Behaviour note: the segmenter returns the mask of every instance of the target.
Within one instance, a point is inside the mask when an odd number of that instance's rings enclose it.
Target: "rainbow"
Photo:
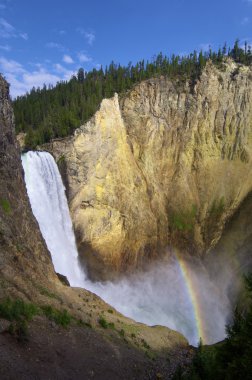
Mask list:
[[[203,323],[204,318],[203,317],[200,306],[199,300],[200,298],[198,290],[196,286],[194,285],[190,271],[186,263],[179,255],[176,251],[174,251],[176,260],[180,269],[181,275],[184,280],[192,305],[194,313],[194,318],[197,330],[198,337],[198,341],[201,339],[203,343],[207,341],[207,337],[204,330]]]

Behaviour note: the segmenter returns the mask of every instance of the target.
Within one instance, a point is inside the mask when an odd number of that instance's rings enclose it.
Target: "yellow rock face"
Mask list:
[[[237,65],[229,61],[220,70],[208,63],[199,81],[193,84],[172,81],[162,77],[143,82],[119,100],[117,94],[111,99],[103,100],[100,109],[88,123],[78,129],[73,137],[50,144],[46,149],[51,151],[64,169],[64,176],[68,192],[70,206],[80,254],[85,260],[92,275],[105,276],[132,268],[161,253],[168,246],[178,248],[186,254],[203,254],[217,243],[222,233],[224,225],[252,189],[251,161],[252,147],[252,69]]]

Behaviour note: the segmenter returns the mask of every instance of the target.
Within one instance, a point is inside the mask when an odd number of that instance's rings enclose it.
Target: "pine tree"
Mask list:
[[[79,82],[82,83],[84,82],[85,76],[84,69],[82,68],[81,67],[78,71],[77,77]]]

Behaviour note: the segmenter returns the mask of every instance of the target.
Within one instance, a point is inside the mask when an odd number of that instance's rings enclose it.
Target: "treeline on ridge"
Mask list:
[[[134,65],[130,63],[126,66],[122,66],[113,62],[106,68],[95,69],[86,73],[83,68],[79,69],[77,75],[72,77],[69,81],[61,81],[54,87],[45,85],[41,88],[33,89],[25,95],[17,97],[13,102],[17,133],[22,132],[26,133],[25,143],[26,149],[33,149],[38,145],[48,142],[54,138],[70,136],[75,129],[88,120],[96,111],[102,99],[112,97],[115,92],[120,93],[130,89],[135,84],[143,80],[156,76],[165,75],[171,78],[189,79],[193,82],[199,75],[209,59],[216,65],[220,65],[225,57],[229,57],[240,63],[247,65],[252,64],[252,53],[251,48],[246,42],[244,48],[239,47],[238,39],[232,49],[227,49],[226,44],[215,53],[210,47],[208,52],[193,53],[187,56],[172,55],[168,57],[160,53],[150,62],[140,61]]]

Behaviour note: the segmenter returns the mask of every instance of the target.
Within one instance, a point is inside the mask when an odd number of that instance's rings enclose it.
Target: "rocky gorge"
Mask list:
[[[100,107],[91,119],[75,131],[74,135],[63,139],[57,139],[36,148],[53,154],[59,167],[66,189],[80,259],[89,277],[89,288],[102,297],[107,292],[107,302],[118,308],[122,297],[122,310],[132,309],[131,317],[142,321],[143,312],[150,313],[167,326],[171,326],[173,313],[179,322],[197,330],[196,339],[202,336],[212,342],[223,336],[224,326],[229,317],[231,306],[236,302],[240,275],[252,268],[251,245],[252,241],[251,206],[251,130],[252,126],[251,101],[252,69],[226,58],[220,65],[214,65],[209,60],[198,79],[169,78],[158,76],[135,85],[132,90],[102,101]],[[15,136],[13,115],[7,84],[1,77],[0,90],[0,264],[0,345],[3,349],[1,375],[5,378],[16,378],[17,373],[25,380],[29,374],[39,373],[41,377],[82,378],[84,373],[88,378],[170,378],[178,366],[186,366],[191,362],[194,351],[182,335],[163,326],[149,327],[125,317],[93,293],[84,289],[70,287],[64,276],[55,272],[45,236],[40,233],[41,227],[34,218],[27,195],[18,142],[21,146],[25,135]],[[30,321],[25,346],[20,346],[19,321],[6,320],[5,307],[13,302],[24,302],[37,312]],[[64,316],[70,322],[66,330],[55,324],[55,316]],[[36,357],[36,365],[29,363],[29,349]],[[174,266],[169,266],[169,255],[178,258]],[[14,366],[12,351],[19,359]],[[45,154],[31,152],[30,157]],[[43,362],[51,363],[45,369]],[[243,306],[247,303],[240,297]]]
[[[179,363],[190,359],[192,353],[185,338],[180,334],[161,326],[149,327],[124,317],[94,294],[83,289],[69,287],[62,276],[55,274],[51,257],[32,212],[27,195],[20,155],[21,153],[15,136],[13,112],[9,95],[9,86],[0,75],[0,353],[0,376],[7,379],[50,378],[73,379],[90,378],[102,379],[119,378],[156,378],[156,373],[162,372],[171,375]],[[167,355],[173,358],[172,365],[167,362]],[[153,357],[158,358],[153,365]]]
[[[159,257],[170,249],[179,251],[183,257],[189,256],[204,257],[210,254],[229,230],[229,225],[249,198],[252,188],[251,164],[252,144],[252,69],[228,59],[218,67],[208,62],[199,79],[194,81],[170,80],[162,76],[142,82],[126,93],[103,101],[99,109],[91,120],[76,130],[73,137],[55,140],[41,148],[52,153],[58,164],[66,187],[79,253],[92,278],[110,278],[142,266],[150,259]]]

